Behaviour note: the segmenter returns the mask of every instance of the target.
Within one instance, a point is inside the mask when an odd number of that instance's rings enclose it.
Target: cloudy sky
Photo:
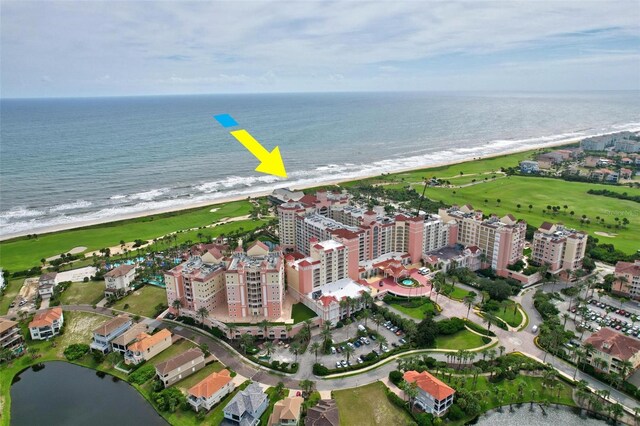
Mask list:
[[[202,93],[397,90],[584,90],[640,89],[640,2],[567,0],[558,2],[540,1],[474,1],[464,2],[440,1],[384,2],[343,1],[339,2],[189,2],[153,1],[117,2],[1,1],[1,97],[100,96]]]

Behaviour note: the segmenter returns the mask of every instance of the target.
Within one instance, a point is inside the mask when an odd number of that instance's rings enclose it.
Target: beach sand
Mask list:
[[[119,221],[143,217],[165,213],[182,211],[197,208],[210,206],[213,208],[218,205],[234,201],[244,200],[248,198],[247,194],[240,196],[230,196],[213,201],[209,201],[195,202],[191,204],[133,213],[100,219],[84,221],[80,221],[73,223],[57,225],[38,229],[37,234],[43,234]],[[536,150],[544,148],[550,148],[564,146],[578,142],[583,138],[577,138],[566,140],[546,143],[535,146],[528,146],[482,156],[448,162],[443,162],[425,166],[409,168],[403,168],[390,172],[391,174],[424,170],[478,160],[498,157],[506,155]],[[350,182],[380,176],[380,173],[371,173],[370,175],[366,175],[355,178],[322,181],[313,184],[305,185],[290,189],[301,190],[319,186],[339,185],[346,182]],[[9,234],[0,236],[0,241],[6,240],[30,234],[31,232],[22,231],[17,233]],[[253,193],[248,197],[253,198],[264,197],[272,193],[272,190]],[[287,181],[282,181],[282,187],[287,187]]]

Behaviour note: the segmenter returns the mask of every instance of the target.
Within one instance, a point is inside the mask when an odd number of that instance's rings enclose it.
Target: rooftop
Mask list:
[[[599,351],[605,353],[622,360],[628,360],[640,351],[640,342],[636,339],[615,331],[609,328],[602,328],[601,330],[593,334],[587,339],[585,340],[585,344],[591,344]]]
[[[320,400],[316,406],[310,407],[307,411],[307,415],[305,419],[305,426],[339,426],[340,424],[338,407],[335,401],[331,399],[329,400]]]
[[[146,333],[140,333],[136,338],[136,342],[135,342],[128,346],[128,349],[133,352],[143,352],[152,347],[156,345],[168,337],[171,338],[171,333],[168,329],[163,329],[153,335],[150,335]]]
[[[410,383],[416,382],[417,386],[424,391],[432,396],[439,401],[441,401],[454,394],[455,390],[437,378],[426,371],[419,373],[415,371],[408,371],[404,373],[404,380]]]
[[[2,318],[0,318],[0,333],[3,333],[8,330],[16,326],[18,323],[14,321]]]
[[[322,286],[317,290],[307,295],[314,299],[324,298],[323,302],[326,301],[330,302],[329,298],[339,301],[346,297],[355,298],[360,297],[361,292],[371,292],[370,287],[359,284],[351,279],[349,278],[344,278],[339,280]]]
[[[130,323],[131,319],[125,315],[120,315],[116,317],[107,321],[98,327],[92,332],[97,335],[106,336],[110,334],[115,330],[116,330],[128,322]]]
[[[219,372],[214,372],[192,387],[188,391],[189,395],[199,398],[209,398],[232,380],[229,370],[225,369]]]
[[[305,400],[301,397],[297,396],[298,397],[288,397],[276,402],[268,423],[270,425],[276,424],[283,420],[298,421],[300,417],[302,404]]]
[[[29,328],[39,327],[52,326],[54,321],[58,320],[62,317],[63,313],[62,308],[56,307],[38,313],[34,316],[33,320],[29,323]]]
[[[123,264],[111,270],[104,275],[106,277],[119,277],[124,276],[136,267],[133,265]]]
[[[164,375],[192,361],[204,356],[203,352],[197,348],[192,348],[176,356],[156,365],[156,370],[160,375]]]

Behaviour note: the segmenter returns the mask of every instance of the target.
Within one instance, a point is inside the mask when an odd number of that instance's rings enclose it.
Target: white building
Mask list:
[[[188,390],[188,402],[196,412],[202,409],[208,411],[215,405],[220,402],[223,398],[234,390],[234,385],[229,371],[225,369],[219,372],[215,372],[208,376]]]
[[[135,266],[131,265],[123,264],[111,270],[104,275],[105,281],[105,296],[107,297],[111,295],[121,296],[127,293],[130,289],[131,284],[135,277]]]
[[[453,402],[455,390],[426,371],[419,373],[415,371],[408,371],[404,373],[404,380],[408,383],[416,383],[419,392],[414,402],[414,404],[419,406],[422,410],[435,416],[440,417],[445,414]]]
[[[32,340],[45,340],[59,334],[64,322],[64,318],[62,308],[56,307],[37,313],[29,324],[30,333]]]
[[[43,298],[47,298],[52,296],[54,291],[55,286],[58,284],[57,279],[57,272],[49,272],[44,274],[39,278],[38,289],[39,295]]]

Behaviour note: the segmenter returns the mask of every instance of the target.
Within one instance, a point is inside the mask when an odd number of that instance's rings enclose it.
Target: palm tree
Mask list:
[[[248,348],[253,345],[254,340],[254,336],[248,333],[246,333],[241,335],[240,340],[240,345],[243,349],[244,354],[246,355],[247,351]]]
[[[204,320],[209,314],[209,312],[205,306],[201,307],[197,310],[197,314],[200,319],[201,324],[204,325]]]
[[[182,301],[179,299],[175,299],[172,303],[172,308],[176,309],[178,318],[180,315],[180,311],[182,307]]]
[[[473,306],[478,295],[474,292],[470,292],[463,298],[463,302],[467,307],[468,309],[466,318],[468,321],[470,310]]]
[[[537,395],[538,391],[534,388],[530,390],[530,396],[531,400],[530,405],[530,411],[534,410],[533,409],[533,403],[535,402]]]
[[[320,343],[316,341],[310,345],[310,350],[312,350],[314,352],[315,356],[315,361],[317,364],[318,356],[318,350],[322,347]]]
[[[405,393],[407,395],[409,402],[409,406],[411,410],[411,408],[414,400],[419,394],[418,387],[416,382],[412,382],[406,386]]]
[[[268,341],[264,343],[264,347],[266,351],[267,356],[270,356],[272,353],[275,346],[273,342],[272,341]]]
[[[290,352],[294,354],[295,358],[295,362],[297,363],[297,357],[300,351],[301,347],[301,346],[298,342],[294,341],[295,342],[291,343],[290,348],[289,347]]]
[[[485,312],[484,314],[483,312],[483,322],[487,324],[487,329],[490,331],[492,325],[493,325],[497,324],[499,320],[498,319],[495,315],[489,312]]]
[[[344,349],[344,352],[346,356],[347,360],[347,362],[349,362],[351,354],[355,353],[355,349],[351,346],[350,345],[346,345]]]
[[[315,382],[314,382],[310,380],[306,379],[300,382],[300,386],[303,391],[305,395],[310,395],[313,390],[315,386]]]
[[[311,328],[313,324],[313,322],[311,319],[307,319],[304,321],[304,325],[307,331],[307,334],[310,340],[311,337]]]
[[[362,317],[364,320],[364,324],[365,328],[367,326],[367,322],[370,317],[371,317],[371,312],[368,310],[366,309],[362,311]],[[369,293],[364,293],[367,294]]]
[[[238,327],[235,323],[229,323],[228,322],[227,327],[229,334],[229,338],[231,339],[235,338],[235,331],[237,331]]]
[[[270,324],[268,320],[266,319],[264,319],[258,323],[258,327],[263,330],[264,334],[264,338],[266,339],[268,335],[268,330],[270,326]]]
[[[382,351],[382,346],[384,346],[388,343],[387,340],[384,336],[380,335],[378,338],[379,346],[379,350]]]

